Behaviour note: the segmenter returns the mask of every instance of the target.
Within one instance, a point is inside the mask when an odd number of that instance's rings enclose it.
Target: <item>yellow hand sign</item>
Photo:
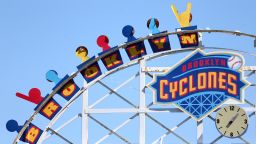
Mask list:
[[[177,9],[176,8],[172,3],[171,8],[175,16],[181,27],[186,27],[190,26],[190,22],[192,17],[191,13],[192,3],[188,2],[187,5],[187,9],[183,12],[180,14],[179,14]]]

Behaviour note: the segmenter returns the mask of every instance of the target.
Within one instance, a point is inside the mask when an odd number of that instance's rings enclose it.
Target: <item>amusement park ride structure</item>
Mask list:
[[[83,63],[77,67],[79,69],[70,75],[60,79],[55,71],[49,71],[47,74],[47,80],[57,83],[52,92],[44,98],[40,96],[40,91],[35,89],[31,91],[30,98],[18,92],[17,96],[37,104],[35,111],[23,126],[19,126],[12,120],[7,123],[7,129],[11,131],[18,131],[18,135],[13,142],[14,144],[26,136],[30,132],[31,123],[39,113],[43,115],[42,111],[53,99],[55,95],[60,93],[65,88],[76,89],[71,98],[63,97],[68,101],[64,106],[56,108],[56,113],[47,119],[51,120],[44,130],[41,131],[40,136],[34,139],[37,143],[41,143],[53,135],[57,136],[64,141],[68,143],[73,143],[58,132],[76,119],[81,118],[82,124],[82,144],[89,144],[89,120],[93,121],[101,126],[110,132],[94,143],[103,143],[110,135],[114,135],[121,139],[123,143],[133,143],[118,133],[117,131],[126,125],[135,118],[139,117],[139,138],[138,143],[142,144],[146,144],[146,118],[151,120],[167,131],[161,136],[151,143],[163,143],[164,139],[167,135],[172,134],[184,143],[191,143],[183,137],[175,132],[175,130],[190,120],[196,120],[197,126],[197,144],[204,143],[203,138],[204,118],[208,118],[218,125],[217,119],[207,113],[198,119],[191,114],[175,126],[171,128],[162,123],[151,115],[153,113],[180,113],[182,112],[189,113],[180,107],[174,108],[153,108],[151,107],[159,102],[153,101],[149,104],[146,103],[146,89],[151,87],[146,80],[147,78],[156,79],[158,73],[166,74],[174,67],[155,67],[147,66],[147,62],[164,56],[168,56],[190,52],[201,51],[205,50],[212,51],[224,51],[248,55],[256,58],[256,55],[242,51],[224,48],[206,47],[202,44],[202,37],[203,33],[222,33],[237,36],[249,37],[254,39],[254,47],[256,47],[256,36],[236,31],[220,30],[202,30],[198,29],[194,26],[190,26],[190,21],[192,20],[192,16],[190,12],[192,4],[188,2],[187,10],[180,14],[173,4],[171,7],[181,27],[174,32],[162,32],[158,31],[159,21],[154,18],[149,19],[147,27],[152,30],[152,34],[142,38],[137,39],[133,36],[134,30],[132,26],[125,26],[123,29],[123,35],[128,38],[127,43],[111,48],[108,44],[108,38],[102,35],[98,38],[97,43],[104,51],[96,57],[89,58],[87,48],[82,46],[77,49],[76,54],[81,59]],[[102,79],[116,72],[121,71],[134,65],[139,65],[138,73],[130,77],[116,88],[112,88],[103,82]],[[91,114],[110,114],[112,113],[133,113],[133,115],[114,129],[110,128]],[[139,76],[139,105],[136,105],[127,98],[118,93],[118,90]],[[82,97],[82,111],[56,129],[51,128],[64,113],[81,95]],[[170,47],[160,51],[153,48],[151,44],[152,40],[159,39],[158,44],[162,37],[169,42],[168,35],[178,35],[181,44],[181,48],[172,50]],[[114,94],[133,108],[106,108],[100,109],[94,107],[112,94]],[[109,93],[100,98],[94,103],[89,106],[89,96],[90,87],[96,84],[96,83],[109,90]],[[116,66],[114,67],[109,66],[104,60],[108,55],[119,53],[123,48],[131,61],[124,64],[121,57],[114,57]],[[101,59],[108,71],[104,73],[98,71],[95,78],[87,77],[86,71],[100,61]],[[241,77],[249,78],[256,72],[256,66],[247,66],[241,65],[238,70],[242,73]],[[248,113],[248,119],[255,115],[256,109],[256,105],[245,98],[243,102],[251,106],[249,107],[240,107]],[[212,101],[212,112],[217,112],[220,108],[221,104],[243,104],[239,102],[228,100],[215,104]],[[80,72],[85,80],[84,85],[80,88],[74,83],[73,79],[79,76]],[[153,50],[153,54],[147,54],[144,44],[144,40],[148,40]],[[189,36],[194,38],[191,43],[183,44],[183,36]],[[133,57],[131,47],[137,46],[139,54]],[[213,139],[211,143],[217,143],[224,135],[220,134],[217,138]],[[238,116],[237,113],[229,122],[228,129]],[[249,143],[246,139],[242,138],[242,134],[237,137],[244,142]],[[245,83],[249,86],[256,87],[255,83]],[[168,45],[166,41],[163,43]],[[35,143],[29,141],[24,142]],[[99,68],[100,65],[95,66]]]

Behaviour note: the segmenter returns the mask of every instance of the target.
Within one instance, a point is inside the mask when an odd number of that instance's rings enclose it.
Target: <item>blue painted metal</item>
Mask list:
[[[12,119],[10,120],[6,123],[6,127],[9,132],[14,132],[15,131],[19,132],[22,128],[22,126],[19,126],[17,121]]]
[[[217,107],[226,100],[228,99],[228,96],[225,95],[225,93],[217,92],[211,91],[213,92],[207,92],[191,95],[191,96],[176,102],[175,102],[177,106],[194,116],[194,117],[199,118],[203,116],[209,112]]]
[[[135,40],[137,39],[133,36],[135,32],[134,28],[130,25],[127,25],[123,27],[122,32],[123,36],[127,37],[127,42],[130,42]]]
[[[152,34],[156,34],[160,33],[160,32],[157,27],[156,25],[155,18],[153,18],[150,20],[149,29],[151,30]]]
[[[226,100],[231,98],[239,101],[243,101],[243,89],[249,84],[243,78],[241,72],[236,70],[229,67],[227,63],[229,59],[232,55],[227,53],[228,54],[210,54],[208,55],[199,50],[197,50],[189,56],[184,59],[172,69],[164,74],[156,75],[154,77],[154,81],[149,85],[153,88],[155,97],[155,102],[163,104],[173,103],[184,111],[188,113],[196,119],[200,119],[208,114],[218,107]],[[209,84],[207,78],[208,78],[207,73],[210,72],[216,72],[216,82],[214,87],[213,80],[210,87],[208,87]],[[205,78],[206,80],[204,89],[198,87],[199,83],[203,82],[198,80],[199,74],[205,74]],[[220,88],[219,86],[221,82],[219,82],[219,73],[225,73],[225,82],[222,82],[225,88]],[[186,83],[182,83],[183,90],[187,88],[187,92],[181,94],[180,85],[180,80],[185,80],[183,79],[187,79]],[[173,92],[168,88],[173,86],[168,85],[176,83],[177,90]],[[228,75],[231,75],[235,77],[232,82],[228,82]],[[190,91],[191,86],[196,90]],[[236,91],[236,93],[231,93],[232,89]],[[161,85],[161,81],[165,81],[165,83]],[[195,61],[198,64],[195,68]],[[190,68],[187,66],[191,66]],[[193,79],[190,78],[193,77]]]
[[[58,74],[55,70],[49,70],[46,74],[46,79],[50,82],[54,82],[56,84],[60,81],[60,77],[59,79]]]

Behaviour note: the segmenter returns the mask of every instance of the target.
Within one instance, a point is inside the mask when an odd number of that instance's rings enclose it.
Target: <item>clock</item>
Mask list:
[[[247,129],[248,125],[248,117],[245,111],[245,110],[238,106],[234,105],[229,105],[220,109],[217,113],[215,121],[217,129],[222,135],[226,137],[233,138],[238,137],[244,134]]]

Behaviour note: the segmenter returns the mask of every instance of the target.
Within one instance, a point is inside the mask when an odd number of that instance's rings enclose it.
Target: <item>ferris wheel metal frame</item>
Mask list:
[[[179,108],[158,109],[150,108],[153,104],[153,102],[146,106],[146,99],[145,90],[147,87],[145,78],[148,77],[153,78],[151,72],[163,72],[167,70],[167,67],[147,67],[146,65],[147,61],[163,56],[192,51],[198,48],[204,50],[223,50],[237,52],[250,55],[256,58],[256,54],[246,52],[232,49],[211,47],[204,47],[202,44],[202,33],[221,33],[230,34],[236,36],[242,36],[254,38],[254,47],[256,47],[256,36],[254,35],[243,33],[237,31],[217,30],[188,30],[190,31],[168,32],[154,35],[150,35],[128,43],[119,46],[107,52],[103,55],[97,57],[91,62],[86,64],[82,69],[84,69],[91,64],[99,60],[106,55],[118,49],[123,49],[128,45],[156,37],[163,36],[197,32],[201,35],[200,39],[199,47],[192,47],[184,49],[177,49],[146,55],[142,57],[126,63],[114,69],[104,73],[96,79],[89,83],[85,82],[83,87],[77,92],[73,98],[69,100],[49,123],[44,130],[42,135],[40,138],[38,143],[42,143],[46,139],[53,135],[57,136],[68,143],[72,143],[72,142],[57,132],[75,120],[81,117],[82,123],[82,144],[87,144],[89,139],[89,118],[110,132],[96,142],[97,144],[102,142],[112,134],[116,136],[126,143],[131,143],[129,140],[117,133],[118,130],[130,122],[136,117],[139,117],[139,144],[145,144],[146,137],[145,136],[146,126],[145,119],[148,118],[150,119],[167,131],[167,132],[153,142],[155,144],[162,141],[167,135],[172,134],[185,143],[191,143],[174,131],[188,121],[193,119],[189,116],[173,127],[174,128],[170,128],[162,123],[149,114],[152,113],[168,113],[173,112],[178,113],[182,112]],[[139,65],[139,70],[131,77],[115,88],[112,88],[100,80],[116,72],[137,64]],[[110,128],[89,114],[96,114],[120,113],[134,113],[133,115],[114,129]],[[139,77],[139,106],[135,105],[126,98],[116,91],[131,81],[137,77]],[[53,97],[62,86],[70,80],[78,76],[80,69],[72,74],[69,78],[63,81],[57,88],[53,90],[39,106],[27,121],[14,140],[13,143],[17,143],[26,129],[49,99]],[[55,123],[75,101],[75,100],[82,95],[82,111],[67,121],[56,129],[52,129],[52,127]],[[102,109],[95,109],[94,107],[99,103],[112,94],[114,94],[134,108]],[[89,96],[88,89],[96,83],[110,91],[91,105],[88,105],[88,100]],[[204,127],[203,120],[197,122],[197,144],[203,143],[203,129]],[[251,107],[245,107],[246,112],[250,112],[249,117],[252,117],[256,112],[256,105],[245,99],[245,102]],[[244,66],[241,70],[250,72],[245,77],[249,77],[256,73],[256,66]],[[220,135],[210,143],[215,143],[224,136]],[[250,143],[245,139],[239,136],[239,139],[246,143]],[[206,116],[213,121],[216,120],[210,115]],[[249,86],[256,86],[256,84],[254,83]]]

